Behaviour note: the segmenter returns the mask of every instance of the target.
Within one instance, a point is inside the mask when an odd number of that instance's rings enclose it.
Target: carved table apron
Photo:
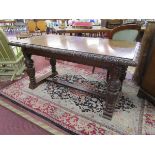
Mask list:
[[[124,58],[117,56],[101,54],[100,54],[96,52],[101,52],[94,48],[95,52],[84,52],[78,49],[76,50],[75,48],[71,49],[67,49],[60,47],[56,48],[51,45],[43,45],[46,43],[42,43],[43,40],[44,42],[45,37],[40,36],[39,40],[41,43],[36,42],[38,43],[32,42],[36,39],[35,38],[31,38],[15,41],[10,41],[9,43],[10,45],[22,47],[22,51],[25,58],[25,62],[27,69],[27,73],[29,77],[30,81],[29,88],[34,89],[41,83],[43,82],[43,79],[36,79],[35,76],[35,68],[31,56],[34,55],[42,56],[51,58],[50,59],[51,68],[52,72],[52,75],[50,73],[44,77],[44,79],[48,77],[48,76],[54,76],[58,74],[56,70],[56,59],[87,65],[103,68],[107,68],[109,72],[110,77],[107,82],[107,89],[105,98],[106,100],[105,109],[103,113],[103,117],[109,119],[113,118],[112,117],[113,113],[119,94],[121,90],[121,85],[124,79],[125,79],[126,71],[128,66],[136,66],[135,55],[136,54],[139,48],[138,42],[133,48],[135,50],[133,59],[129,58]],[[76,39],[76,42],[74,44],[77,47],[81,45],[80,49],[85,43],[81,42],[81,38],[83,42],[84,41],[88,41],[92,38],[77,37],[80,38],[80,44],[75,37],[73,38],[68,38],[74,36],[62,36],[56,37],[51,35],[51,39],[53,36],[53,39],[57,40],[64,39],[69,40],[69,45],[73,44],[74,39]],[[90,93],[98,97],[103,97],[103,94],[100,94],[95,92],[91,90],[70,84],[64,81],[53,81],[70,87],[77,89]],[[111,45],[111,41],[99,38],[94,38],[97,44],[97,41],[103,41],[103,43],[105,47],[110,44],[111,48],[115,43],[114,41]],[[84,49],[88,50],[88,45],[85,45]],[[73,39],[72,41],[71,43],[69,39]],[[49,34],[46,40],[46,42],[48,37],[49,39]],[[101,45],[95,45],[97,46],[95,47],[99,46]],[[101,50],[105,50],[104,48]],[[124,46],[123,49],[125,50]],[[121,47],[120,49],[117,50],[121,50]]]

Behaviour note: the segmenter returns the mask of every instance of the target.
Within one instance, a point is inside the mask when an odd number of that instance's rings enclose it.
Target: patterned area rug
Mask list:
[[[155,113],[152,106],[136,96],[138,89],[130,80],[125,80],[123,85],[123,89],[119,99],[119,101],[116,105],[115,110],[113,117],[111,121],[103,118],[103,110],[105,107],[105,103],[104,99],[94,97],[94,96],[72,88],[65,87],[59,84],[56,84],[50,81],[47,81],[37,87],[36,89],[32,90],[28,88],[29,80],[27,77],[18,81],[2,89],[1,94],[7,97],[34,113],[39,115],[49,120],[56,125],[72,134],[111,134],[155,134],[155,119]],[[57,63],[57,70],[59,75],[54,78],[63,80],[95,90],[101,93],[105,93],[106,85],[105,79],[106,74],[106,70],[95,70],[95,74],[92,74],[92,67],[88,68],[82,68],[71,63]],[[48,67],[43,70],[36,73],[36,77],[39,77],[50,71],[50,67]]]

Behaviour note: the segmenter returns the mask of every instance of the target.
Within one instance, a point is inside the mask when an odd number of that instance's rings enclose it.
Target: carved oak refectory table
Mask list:
[[[57,74],[56,67],[56,59],[92,66],[108,69],[110,77],[107,82],[107,90],[105,96],[105,108],[103,114],[104,118],[111,119],[113,114],[113,113],[117,99],[121,90],[121,84],[125,78],[126,72],[128,66],[137,66],[136,58],[140,45],[139,43],[136,43],[124,41],[115,41],[107,39],[82,37],[70,36],[55,35],[49,34],[51,35],[45,35],[33,37],[25,39],[8,41],[10,45],[22,47],[23,54],[25,58],[25,62],[27,69],[27,73],[29,77],[30,81],[29,88],[34,89],[42,82],[42,79],[39,80],[35,78],[35,70],[33,62],[31,58],[32,55],[44,56],[50,58],[50,62],[52,70],[51,74],[47,75],[53,76]],[[59,81],[59,83],[66,85],[70,87],[91,93],[97,96],[103,96],[103,94],[99,94],[90,90],[76,86],[65,83]]]

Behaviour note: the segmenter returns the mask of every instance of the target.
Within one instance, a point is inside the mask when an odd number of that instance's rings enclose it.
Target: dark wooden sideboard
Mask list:
[[[155,106],[155,22],[150,22],[147,27],[146,30],[146,31],[142,40],[141,52],[141,56],[140,61],[138,73],[139,75],[139,80],[138,80],[140,87],[138,94],[138,96],[146,99],[153,103]]]

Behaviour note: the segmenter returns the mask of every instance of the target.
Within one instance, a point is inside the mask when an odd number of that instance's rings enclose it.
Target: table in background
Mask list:
[[[91,28],[84,28],[86,29],[82,28],[74,28],[71,26],[69,26],[63,29],[58,26],[56,26],[52,28],[54,33],[58,34],[57,33],[61,35],[61,34],[70,33],[71,36],[73,33],[76,35],[80,33],[84,33],[84,37],[86,34],[90,34],[87,36],[91,35],[90,36],[94,34],[96,34],[96,37],[102,37],[104,33],[108,33],[112,31],[112,29],[109,29],[105,27],[98,26],[94,26]]]
[[[14,20],[0,20],[0,24],[7,25],[14,25],[16,21]]]

